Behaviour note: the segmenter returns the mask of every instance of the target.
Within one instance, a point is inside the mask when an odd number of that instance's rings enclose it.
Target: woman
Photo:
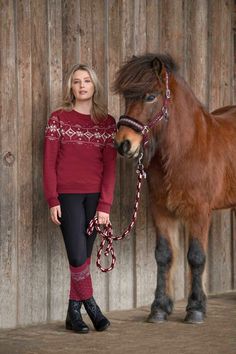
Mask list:
[[[69,301],[66,323],[66,328],[71,329],[79,333],[87,333],[89,329],[82,319],[80,309],[83,304],[97,331],[103,331],[111,324],[103,314],[93,298],[93,290],[90,272],[90,260],[96,233],[90,236],[85,233],[90,220],[96,215],[100,224],[107,224],[109,220],[109,215],[113,197],[115,178],[116,153],[113,142],[116,126],[115,120],[109,115],[101,97],[101,88],[95,72],[88,65],[75,65],[70,71],[66,88],[66,95],[62,108],[52,113],[47,125],[45,135],[44,158],[44,188],[46,197],[50,210],[51,219],[56,225],[60,225],[62,232],[68,257],[71,279]]]

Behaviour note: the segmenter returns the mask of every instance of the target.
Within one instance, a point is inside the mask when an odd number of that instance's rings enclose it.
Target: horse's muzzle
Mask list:
[[[115,141],[115,146],[119,153],[123,156],[128,155],[130,151],[131,147],[131,144],[129,140],[127,139],[119,143]]]

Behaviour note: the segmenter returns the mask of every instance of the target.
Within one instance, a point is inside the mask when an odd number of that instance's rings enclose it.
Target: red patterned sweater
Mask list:
[[[100,192],[100,199],[98,205],[97,210],[109,213],[112,204],[115,179],[116,151],[114,147],[114,136],[116,129],[116,124],[114,118],[109,115],[102,122],[98,123],[93,122],[90,115],[80,114],[74,110],[68,111],[59,110],[53,112],[46,127],[44,146],[44,187],[45,195],[50,208],[59,204],[58,194],[67,193],[95,193]]]

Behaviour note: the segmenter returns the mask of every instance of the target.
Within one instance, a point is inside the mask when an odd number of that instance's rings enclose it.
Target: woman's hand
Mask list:
[[[56,205],[58,206],[51,207],[50,210],[50,215],[52,222],[56,224],[56,225],[60,225],[61,224],[58,218],[61,218],[61,209],[60,205]]]
[[[104,212],[98,211],[97,211],[96,215],[98,219],[98,223],[101,224],[103,224],[108,225],[109,221],[110,223],[109,214]]]

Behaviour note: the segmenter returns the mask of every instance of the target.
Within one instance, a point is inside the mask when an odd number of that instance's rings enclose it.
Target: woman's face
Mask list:
[[[72,91],[75,97],[76,101],[84,101],[91,100],[93,96],[94,92],[94,85],[88,72],[84,70],[78,70],[74,72],[72,79]]]

